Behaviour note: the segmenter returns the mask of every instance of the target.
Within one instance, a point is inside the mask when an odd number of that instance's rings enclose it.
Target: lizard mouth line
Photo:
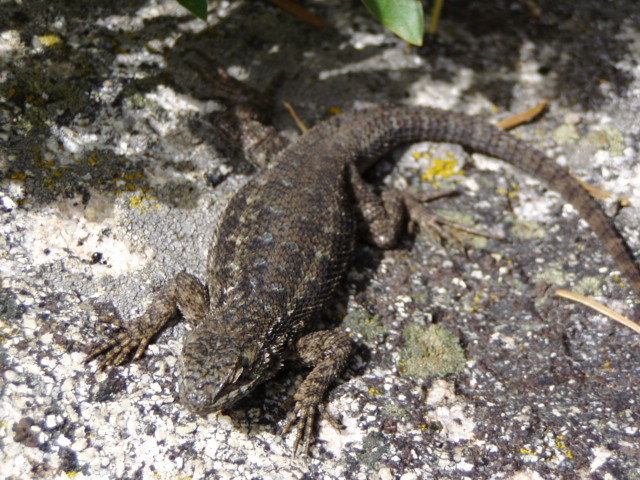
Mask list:
[[[239,387],[232,385],[226,385],[221,388],[218,384],[210,384],[211,393],[207,391],[207,386],[198,385],[198,392],[187,391],[189,390],[183,383],[180,387],[181,392],[179,396],[181,403],[187,407],[193,413],[199,415],[205,415],[229,408],[255,388],[258,382],[254,381]],[[185,393],[182,392],[184,388]]]

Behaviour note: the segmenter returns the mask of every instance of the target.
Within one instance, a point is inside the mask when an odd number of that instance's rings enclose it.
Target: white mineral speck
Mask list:
[[[68,447],[72,444],[71,443],[70,439],[63,435],[60,435],[57,439],[56,443],[60,446],[63,447]]]
[[[16,50],[22,46],[20,39],[20,33],[16,30],[8,30],[0,33],[0,52],[8,52],[12,50]]]
[[[400,480],[417,480],[418,477],[417,477],[415,473],[405,473],[407,474],[403,474],[400,478]]]
[[[191,423],[183,425],[178,425],[175,429],[175,431],[178,435],[183,436],[187,436],[192,434],[196,431],[197,427],[198,426],[194,423]]]
[[[2,196],[1,200],[3,208],[10,211],[14,209],[17,205],[12,199],[6,196]]]
[[[47,429],[51,429],[60,423],[59,422],[57,416],[53,415],[47,415],[45,419],[45,426]]]
[[[87,450],[88,444],[88,442],[86,438],[81,437],[72,443],[71,448],[74,451],[78,452],[82,451]],[[83,455],[86,456],[86,452],[84,452]]]
[[[392,480],[394,477],[392,473],[390,468],[386,467],[381,469],[378,473],[381,480]]]

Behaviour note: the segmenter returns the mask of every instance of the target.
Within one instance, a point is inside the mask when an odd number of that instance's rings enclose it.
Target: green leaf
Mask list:
[[[207,0],[177,0],[180,4],[186,8],[195,15],[203,20],[207,21],[207,17],[208,9]]]
[[[416,45],[422,45],[424,33],[424,12],[421,0],[362,0],[366,7],[385,25],[398,36],[410,43]]]

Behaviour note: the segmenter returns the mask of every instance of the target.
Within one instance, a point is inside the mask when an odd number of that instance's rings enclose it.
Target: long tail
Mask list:
[[[421,141],[437,141],[460,144],[475,151],[501,159],[545,182],[572,203],[602,240],[636,293],[640,296],[640,270],[630,249],[614,225],[591,195],[570,174],[542,152],[510,134],[474,117],[432,108],[399,106],[357,111],[338,116],[317,126],[320,128],[329,128],[335,151],[350,155],[354,152],[359,152],[357,160],[359,169],[363,171],[382,155],[402,143]]]

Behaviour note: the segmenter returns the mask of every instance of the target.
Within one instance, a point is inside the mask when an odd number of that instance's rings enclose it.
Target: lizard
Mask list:
[[[192,327],[185,335],[179,365],[178,389],[180,402],[195,414],[202,415],[229,408],[279,371],[287,359],[296,358],[312,369],[293,394],[294,407],[285,417],[283,435],[294,430],[293,452],[307,452],[313,439],[313,428],[328,389],[347,364],[352,350],[352,340],[341,328],[318,330],[318,317],[333,301],[349,268],[357,235],[356,225],[364,225],[366,239],[381,248],[393,248],[407,220],[420,220],[419,204],[408,194],[392,189],[379,194],[361,176],[375,161],[399,145],[425,140],[460,144],[474,151],[501,159],[548,184],[575,206],[607,248],[636,294],[640,294],[640,270],[628,245],[609,218],[581,184],[543,152],[516,137],[473,116],[427,107],[405,106],[385,106],[337,115],[316,125],[273,157],[265,170],[257,174],[232,197],[224,211],[208,255],[205,284],[184,270],[160,290],[144,314],[113,338],[88,349],[87,362],[100,356],[100,369],[140,358],[148,345],[174,315],[180,314]]]

